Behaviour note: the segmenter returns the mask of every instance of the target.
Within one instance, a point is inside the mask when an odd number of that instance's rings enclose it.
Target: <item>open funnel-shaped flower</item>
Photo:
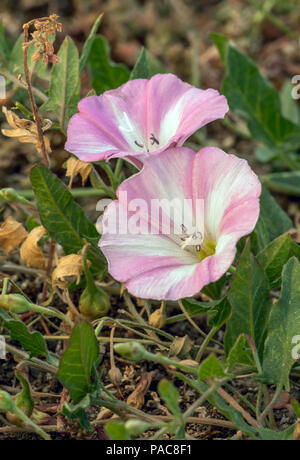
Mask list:
[[[157,74],[149,80],[145,79],[140,79],[129,81],[116,90],[110,90],[99,96],[93,96],[83,99],[79,104],[79,113],[71,118],[68,129],[68,136],[65,148],[83,161],[95,161],[117,157],[125,157],[140,168],[146,158],[162,151],[171,146],[182,145],[187,138],[198,129],[210,122],[223,117],[228,110],[226,98],[213,89],[201,90],[183,82],[172,74]]]
[[[252,232],[259,216],[259,198],[261,191],[261,184],[246,161],[233,155],[228,155],[220,149],[207,147],[195,154],[192,150],[185,148],[169,149],[159,155],[151,156],[145,163],[143,170],[122,183],[118,190],[118,200],[111,203],[106,209],[103,222],[105,228],[99,244],[108,261],[110,274],[117,280],[125,283],[130,293],[138,297],[144,298],[176,300],[181,298],[195,295],[204,286],[219,279],[227,270],[234,260],[237,241],[243,236]]]

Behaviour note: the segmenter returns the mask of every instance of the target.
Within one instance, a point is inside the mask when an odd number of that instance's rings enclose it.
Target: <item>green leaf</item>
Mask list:
[[[262,178],[263,181],[270,189],[280,193],[297,196],[300,196],[300,171],[292,171],[290,172],[284,172],[276,173],[265,175]]]
[[[258,431],[259,439],[261,440],[280,441],[290,440],[294,440],[294,436],[295,424],[293,424],[285,430],[280,432],[265,428],[259,429]]]
[[[15,75],[21,74],[23,79],[25,80],[23,49],[22,49],[24,37],[23,32],[17,40],[14,45],[9,57],[8,62],[8,67],[11,72]],[[47,69],[47,64],[43,63],[42,60],[32,61],[32,55],[38,50],[34,45],[30,45],[28,49],[28,65],[29,71],[40,78],[47,80],[49,77],[49,73]],[[54,37],[48,37],[52,43],[54,41]]]
[[[4,321],[4,326],[10,331],[11,339],[20,342],[24,349],[30,353],[30,357],[41,356],[48,357],[48,352],[46,343],[43,337],[40,332],[30,332],[24,323],[20,321],[10,319]]]
[[[82,73],[84,69],[90,54],[91,48],[95,38],[103,16],[103,13],[99,15],[94,24],[87,39],[84,44],[80,58],[79,65],[79,71],[80,75]]]
[[[83,320],[80,324],[76,325],[71,336],[70,343],[61,360],[57,376],[61,382],[69,391],[74,404],[76,404],[86,396],[90,391],[92,386],[91,381],[92,371],[95,363],[99,357],[99,350],[93,327],[88,323]]]
[[[105,429],[110,439],[113,440],[122,441],[131,440],[131,438],[128,433],[125,427],[125,425],[126,424],[118,422],[113,421],[106,423]]]
[[[67,36],[61,46],[57,55],[60,60],[58,63],[54,63],[51,71],[51,75],[48,101],[41,106],[41,110],[46,111],[51,111],[55,112],[62,128],[65,130],[70,117],[77,111],[77,105],[80,98],[79,60],[78,51],[72,39]]]
[[[88,408],[91,406],[91,399],[89,394],[88,394],[82,399],[81,399],[79,403],[74,405],[70,403],[66,402],[64,402],[62,409],[62,414],[69,418],[70,420],[79,419],[80,424],[82,428],[91,432],[93,431],[92,427],[87,417],[86,410]]]
[[[181,300],[189,316],[193,317],[205,314],[207,314],[207,324],[214,327],[221,328],[227,320],[231,314],[232,308],[226,297],[217,300],[209,302],[201,302],[193,298],[186,298]],[[178,315],[178,320],[184,319],[184,315]],[[173,320],[177,317],[173,317],[172,320]]]
[[[165,67],[154,57],[149,54],[147,50],[143,47],[139,53],[136,63],[130,75],[130,80],[139,79],[139,78],[144,79],[149,79],[153,76],[158,73],[165,73],[166,71]]]
[[[263,186],[260,201],[260,215],[256,226],[254,232],[251,237],[252,248],[257,252],[258,252],[265,248],[272,240],[291,229],[293,227],[293,223],[286,213],[282,210],[265,186]]]
[[[210,309],[207,314],[207,321],[208,325],[212,326],[219,329],[224,325],[231,315],[232,311],[232,307],[227,298],[226,297],[217,302],[219,303],[217,303],[214,307],[215,308]]]
[[[102,35],[97,35],[94,40],[91,49],[88,61],[89,62],[92,78],[92,86],[98,95],[103,93],[104,91],[117,88],[128,81],[130,74],[126,66],[114,63],[110,58],[110,49],[107,41]]]
[[[282,286],[280,298],[272,307],[263,357],[263,374],[258,378],[266,382],[284,386],[289,392],[289,375],[291,367],[296,358],[293,355],[293,350],[295,346],[293,342],[293,337],[299,335],[300,327],[300,262],[293,256],[284,267],[282,275]]]
[[[228,372],[236,366],[247,365],[245,366],[253,365],[253,355],[246,338],[244,334],[238,336],[232,348],[230,350],[226,362],[226,366]]]
[[[226,75],[223,85],[222,91],[228,99],[231,110],[241,114],[245,117],[248,123],[248,128],[254,139],[263,143],[271,147],[290,146],[294,146],[298,147],[300,144],[300,129],[298,125],[283,117],[281,110],[281,105],[279,94],[271,84],[259,71],[254,62],[230,45],[228,39],[220,35],[214,34],[212,38],[218,48],[226,69]]]
[[[30,177],[34,192],[37,202],[40,218],[43,225],[47,230],[52,238],[62,246],[67,254],[76,253],[84,246],[85,240],[89,242],[96,254],[101,254],[98,245],[99,235],[95,227],[85,215],[83,210],[74,200],[71,193],[67,189],[63,183],[50,171],[44,165],[35,166],[31,171]]]
[[[241,257],[229,291],[228,298],[233,308],[233,313],[227,325],[225,340],[225,348],[227,355],[235,342],[238,336],[243,333],[249,335],[253,340],[260,354],[262,354],[270,310],[272,305],[269,293],[269,283],[265,273],[250,251],[250,244],[247,244]]]
[[[214,379],[216,377],[226,377],[226,374],[218,360],[214,354],[211,354],[208,358],[203,361],[200,366],[199,369],[198,377],[201,382],[201,380],[205,380],[208,378]]]
[[[6,64],[10,53],[10,48],[9,43],[6,36],[2,21],[0,21],[0,63]]]
[[[177,390],[168,380],[164,379],[162,379],[159,384],[158,387],[159,393],[161,397],[166,403],[168,408],[172,413],[176,419],[181,419],[182,414],[179,405],[179,394]]]
[[[258,254],[257,259],[265,271],[268,277],[270,282],[273,282],[281,276],[282,268],[289,258],[291,251],[291,239],[289,234],[283,234],[275,239],[268,245]]]
[[[130,75],[130,80],[139,79],[139,78],[144,79],[149,79],[151,75],[150,74],[149,66],[148,65],[147,52],[145,48],[143,47],[139,54],[135,65]]]

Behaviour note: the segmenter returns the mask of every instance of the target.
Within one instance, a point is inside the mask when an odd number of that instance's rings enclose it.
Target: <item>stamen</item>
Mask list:
[[[134,142],[138,147],[143,148],[144,148],[144,145],[139,143],[135,140]]]
[[[155,142],[158,146],[159,145],[159,141],[157,139],[152,132],[150,137],[151,145],[154,145]]]

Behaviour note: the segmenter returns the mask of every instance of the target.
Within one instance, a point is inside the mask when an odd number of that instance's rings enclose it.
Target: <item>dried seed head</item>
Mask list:
[[[165,312],[160,309],[158,309],[152,313],[149,319],[149,325],[158,329],[160,329],[165,325],[166,321],[166,317]]]
[[[119,388],[122,381],[122,374],[120,370],[115,366],[113,366],[109,371],[109,376],[112,383],[116,388]]]
[[[37,48],[38,46],[39,51],[35,53],[32,58],[32,61],[42,59],[44,63],[52,62],[59,62],[59,58],[54,54],[54,48],[52,43],[55,36],[56,31],[61,32],[62,30],[62,24],[57,22],[58,16],[54,14],[47,17],[38,19],[31,21],[23,26],[27,31],[29,27],[32,23],[35,30],[31,34],[32,41],[27,43],[27,47],[28,46],[34,43]]]

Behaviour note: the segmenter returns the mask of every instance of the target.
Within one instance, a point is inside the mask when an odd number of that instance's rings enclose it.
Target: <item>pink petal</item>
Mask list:
[[[259,215],[259,197],[261,193],[261,185],[257,177],[248,164],[246,160],[237,157],[233,155],[229,155],[217,148],[211,147],[207,147],[200,150],[196,157],[193,174],[193,181],[194,197],[203,198],[205,203],[205,227],[212,240],[218,241],[221,235],[228,233],[235,236],[236,241],[253,230]]]
[[[223,117],[228,110],[226,98],[213,89],[203,90],[195,88],[171,74],[157,74],[149,80],[140,79],[129,81],[116,90],[107,91],[99,97],[94,96],[83,99],[79,104],[79,113],[71,118],[68,129],[68,136],[65,148],[69,151],[85,161],[96,161],[113,157],[131,157],[135,157],[144,162],[146,158],[153,154],[160,153],[171,145],[181,145],[193,132],[212,121]]]
[[[121,230],[125,228],[125,220],[135,214],[127,211],[127,207],[121,199],[122,193],[127,192],[128,203],[137,198],[143,199],[146,207],[140,215],[140,222],[144,223],[146,230],[143,235],[105,233],[100,241],[100,246],[109,262],[109,271],[115,279],[126,283],[129,292],[139,297],[145,298],[175,300],[195,295],[204,286],[219,279],[227,270],[233,262],[236,251],[236,244],[239,239],[253,230],[259,214],[259,196],[261,192],[260,182],[246,161],[215,148],[204,148],[197,155],[189,149],[178,147],[149,158],[145,164],[142,171],[124,182],[118,189],[118,209],[123,209],[123,213],[118,213],[118,223]],[[177,197],[181,200],[193,197],[194,201],[199,198],[204,200],[204,214],[205,238],[216,242],[216,253],[200,261],[196,255],[182,249],[175,236],[163,234],[160,220],[156,221],[148,212],[151,208],[151,200],[164,198],[171,200]],[[113,203],[105,213],[107,217],[115,210]],[[159,235],[148,234],[152,227],[158,229]],[[175,219],[180,219],[180,213],[175,213],[173,226],[178,223]],[[171,217],[168,210],[164,209],[165,214]]]

